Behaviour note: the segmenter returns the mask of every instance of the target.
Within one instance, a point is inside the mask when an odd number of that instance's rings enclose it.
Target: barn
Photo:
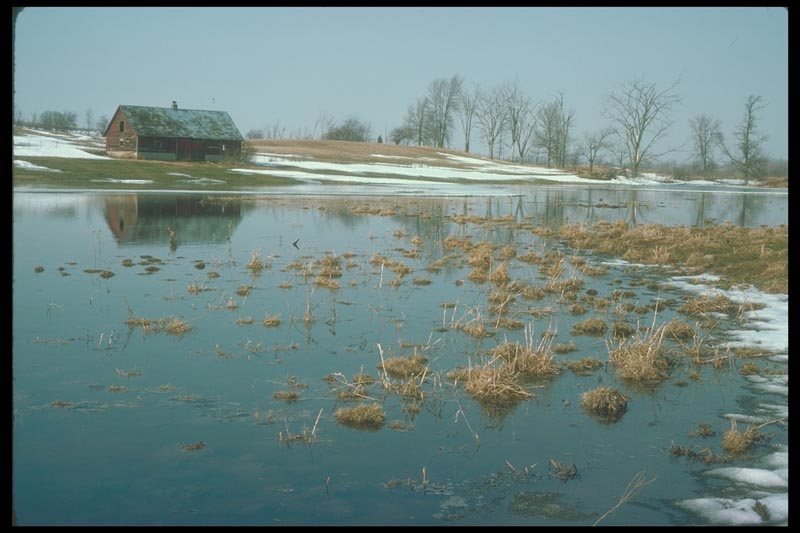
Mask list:
[[[236,159],[241,153],[243,138],[235,124],[226,111],[180,109],[174,100],[171,107],[167,108],[125,105],[119,105],[104,133],[106,140],[106,151],[109,156],[123,158],[192,161],[221,161],[227,159]]]

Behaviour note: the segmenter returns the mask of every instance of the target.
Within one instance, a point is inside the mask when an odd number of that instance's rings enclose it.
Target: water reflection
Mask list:
[[[558,188],[538,190],[524,197],[525,205],[520,208],[533,222],[555,229],[565,224],[581,223],[592,224],[602,221],[612,222],[621,220],[633,226],[647,224],[677,225],[702,227],[706,225],[729,223],[745,227],[773,226],[785,223],[788,217],[787,206],[788,195],[784,192],[724,190],[717,191],[682,189],[582,189]]]
[[[530,189],[526,194],[513,194],[507,197],[493,196],[477,202],[475,198],[425,198],[403,197],[402,201],[420,206],[415,214],[403,213],[410,231],[443,237],[442,216],[447,214],[474,215],[490,219],[510,217],[516,222],[529,222],[556,230],[566,224],[582,223],[591,225],[601,221],[613,222],[621,220],[633,226],[645,224],[680,225],[702,227],[711,224],[729,223],[745,227],[773,226],[788,222],[787,195],[773,192],[731,191],[636,189],[580,189],[559,187]],[[182,243],[224,242],[241,222],[245,203],[253,201],[253,196],[226,197],[223,201],[209,196],[170,194],[113,194],[102,197],[105,220],[119,245],[170,242],[170,229],[175,232]],[[365,208],[354,211],[345,198],[327,207],[326,212],[351,229],[362,223]],[[69,214],[74,215],[74,206]]]
[[[108,195],[104,200],[104,216],[109,228],[119,245],[162,243],[169,243],[172,230],[181,243],[219,243],[225,241],[242,219],[241,200],[219,202],[211,201],[207,196],[138,194]]]

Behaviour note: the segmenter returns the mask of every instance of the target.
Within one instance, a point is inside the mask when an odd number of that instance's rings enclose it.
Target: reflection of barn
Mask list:
[[[104,133],[106,140],[106,152],[113,157],[144,159],[204,161],[220,161],[226,158],[237,158],[241,152],[243,138],[228,113],[221,111],[178,109],[177,103],[173,101],[172,108],[166,108],[123,105],[118,107]]]
[[[168,244],[170,240],[168,227],[174,230],[178,239],[182,244],[199,243],[218,243],[225,242],[229,235],[241,220],[241,203],[237,201],[213,201],[206,197],[183,195],[161,195],[130,194],[109,196],[105,200],[105,218],[119,245],[132,244]]]

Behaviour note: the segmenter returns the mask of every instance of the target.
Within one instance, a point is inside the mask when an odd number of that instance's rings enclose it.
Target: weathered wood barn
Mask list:
[[[122,105],[118,107],[104,133],[106,140],[106,151],[111,157],[146,159],[200,161],[219,161],[238,157],[241,152],[243,138],[227,112],[219,111],[180,109],[174,100],[169,108]]]

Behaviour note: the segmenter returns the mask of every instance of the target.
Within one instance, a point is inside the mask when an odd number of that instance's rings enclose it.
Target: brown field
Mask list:
[[[490,161],[487,158],[458,150],[420,146],[408,146],[379,143],[326,140],[278,139],[247,140],[246,142],[253,152],[273,155],[299,160],[311,160],[338,163],[387,163],[407,166],[416,163],[422,163],[433,166],[460,167],[467,168],[468,166],[446,157],[442,153]],[[493,161],[504,165],[504,161]],[[410,161],[415,158],[421,161]]]

